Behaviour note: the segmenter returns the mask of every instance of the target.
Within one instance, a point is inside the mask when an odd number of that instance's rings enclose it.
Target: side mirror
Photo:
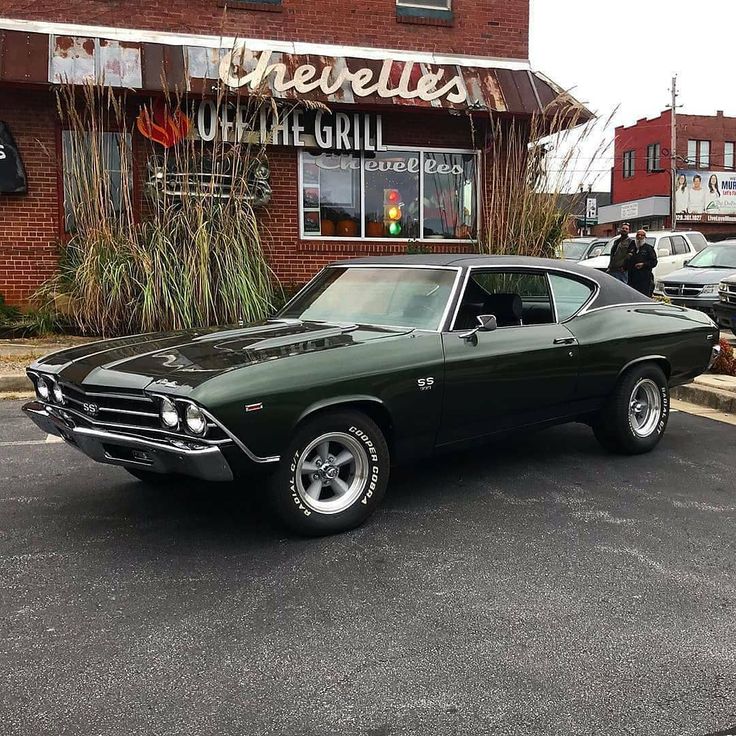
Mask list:
[[[489,332],[497,329],[497,320],[496,316],[491,314],[492,315],[479,315],[477,319],[479,323],[478,330],[479,331]]]
[[[690,260],[692,259],[688,259],[683,262],[683,266],[688,266],[690,264]]]
[[[493,331],[497,329],[497,320],[495,315],[477,315],[478,326],[472,330],[460,334],[459,337],[467,341],[477,342],[477,338],[476,336],[479,331],[488,332]]]

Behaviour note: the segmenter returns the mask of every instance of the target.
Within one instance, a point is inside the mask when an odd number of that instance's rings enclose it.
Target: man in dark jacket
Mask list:
[[[634,245],[629,236],[630,228],[629,223],[623,223],[619,230],[619,237],[614,241],[611,252],[607,273],[625,283],[628,283],[628,274],[629,260],[634,249]]]
[[[628,285],[647,296],[651,297],[654,289],[654,283],[653,270],[658,262],[657,256],[654,247],[646,242],[646,234],[645,230],[638,230],[636,236],[634,250],[629,260]]]

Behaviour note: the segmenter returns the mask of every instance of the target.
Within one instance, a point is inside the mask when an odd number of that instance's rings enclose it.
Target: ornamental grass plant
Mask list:
[[[575,191],[580,183],[596,179],[596,167],[611,145],[601,134],[613,118],[599,118],[587,123],[583,108],[563,93],[554,103],[528,119],[510,119],[492,113],[487,120],[485,142],[478,141],[478,132],[474,127],[471,134],[482,151],[482,169],[485,173],[486,186],[481,199],[481,237],[478,245],[480,252],[490,254],[556,257],[561,240],[569,236],[567,231],[568,219],[588,193]]]
[[[126,92],[90,82],[80,87],[64,84],[57,89],[58,112],[65,130],[62,149],[68,241],[62,245],[59,274],[41,288],[36,300],[59,306],[74,319],[82,333],[108,336],[254,321],[266,317],[274,301],[275,279],[267,263],[262,230],[252,204],[249,171],[254,160],[266,160],[261,145],[250,140],[232,143],[221,140],[219,126],[215,140],[207,143],[195,139],[185,116],[185,102],[175,94],[145,105],[130,101]],[[255,96],[239,101],[245,124],[255,126],[264,100]],[[150,133],[155,142],[135,132],[135,121]],[[147,171],[134,168],[133,147],[138,161],[147,162]],[[225,179],[231,196],[217,196]],[[225,104],[221,93],[215,104]]]

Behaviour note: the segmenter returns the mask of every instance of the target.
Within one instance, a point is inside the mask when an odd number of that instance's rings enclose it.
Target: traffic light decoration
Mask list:
[[[384,189],[384,224],[389,236],[396,237],[400,235],[402,228],[401,220],[403,215],[401,197],[399,191],[395,189]]]

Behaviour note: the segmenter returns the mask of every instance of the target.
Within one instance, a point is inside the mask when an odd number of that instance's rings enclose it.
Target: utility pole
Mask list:
[[[670,205],[671,225],[671,230],[676,230],[677,219],[676,206],[677,152],[677,140],[676,119],[677,99],[678,95],[677,88],[677,75],[672,76],[671,93],[671,163],[670,170],[671,180],[670,195],[671,201]]]

